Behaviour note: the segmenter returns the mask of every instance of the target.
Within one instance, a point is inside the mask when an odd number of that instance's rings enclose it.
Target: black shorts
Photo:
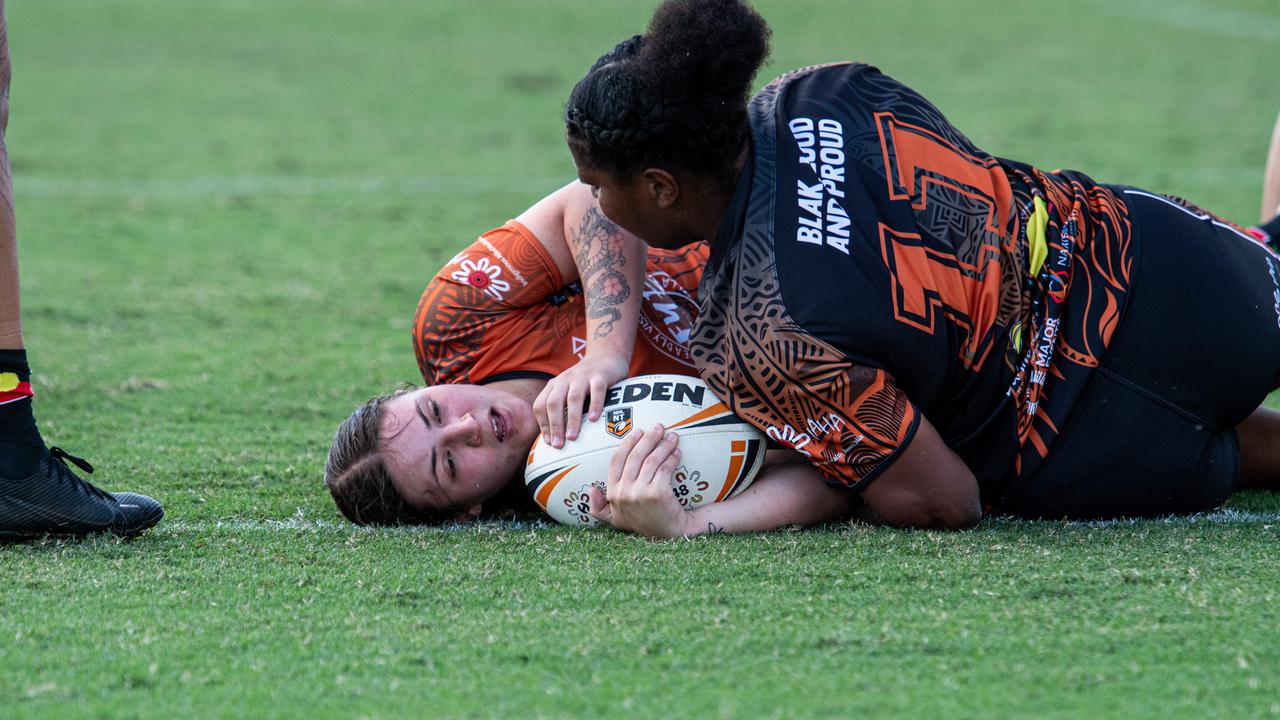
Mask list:
[[[1100,518],[1196,512],[1217,507],[1231,494],[1239,478],[1240,450],[1234,427],[1251,414],[1280,382],[1280,258],[1214,216],[1140,189],[1117,188],[1130,207],[1136,245],[1131,290],[1123,318],[1093,377],[1042,466],[1017,492],[1001,501],[996,512],[1034,518]]]

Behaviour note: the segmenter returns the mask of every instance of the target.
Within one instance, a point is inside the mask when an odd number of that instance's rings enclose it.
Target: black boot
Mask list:
[[[68,454],[54,446],[40,457],[32,473],[24,477],[0,477],[0,539],[28,539],[45,535],[77,536],[106,531],[122,536],[134,536],[155,525],[163,516],[162,506],[153,498],[132,493],[108,493],[81,479],[67,464],[68,460],[86,472],[92,472],[92,468],[86,461]]]
[[[108,531],[124,536],[136,535],[156,524],[163,515],[163,509],[155,499],[132,493],[112,494],[101,490],[77,476],[67,465],[68,459],[85,472],[92,473],[92,465],[55,447],[49,450],[41,437],[31,410],[32,393],[29,382],[30,373],[23,350],[0,349],[0,539],[26,539],[44,535],[75,536]]]

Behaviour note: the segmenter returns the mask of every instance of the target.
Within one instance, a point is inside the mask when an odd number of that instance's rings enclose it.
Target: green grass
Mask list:
[[[104,487],[145,491],[166,501],[166,523],[134,543],[100,539],[0,546],[0,717],[656,717],[1262,717],[1280,715],[1280,497],[1253,493],[1232,501],[1237,513],[1190,521],[1084,525],[989,522],[975,532],[952,535],[843,526],[754,537],[656,543],[604,532],[495,526],[461,530],[366,531],[341,524],[318,479],[332,429],[362,399],[416,376],[407,324],[424,282],[455,250],[573,176],[558,116],[572,83],[596,56],[646,22],[650,3],[584,1],[406,3],[379,1],[15,0],[8,9],[15,72],[9,140],[16,176],[25,324],[36,377],[37,411],[48,439],[92,460]],[[920,89],[989,152],[1183,195],[1240,221],[1256,220],[1263,154],[1280,100],[1280,11],[1273,0],[976,3],[761,0],[775,31],[773,61],[759,80],[803,63],[862,58]]]
[[[52,716],[56,708],[125,715],[440,716],[841,717],[894,714],[923,717],[1077,717],[1096,712],[1116,716],[1240,717],[1273,711],[1280,656],[1274,635],[1280,582],[1274,551],[1280,532],[1275,524],[1154,523],[1101,527],[998,523],[962,536],[839,527],[750,538],[655,543],[615,534],[485,528],[451,532],[361,531],[301,524],[197,529],[178,522],[143,541],[22,548],[5,559],[18,578],[5,605],[16,632],[0,659],[23,672],[0,680],[19,715]],[[61,614],[50,624],[46,597],[84,598],[90,612]]]

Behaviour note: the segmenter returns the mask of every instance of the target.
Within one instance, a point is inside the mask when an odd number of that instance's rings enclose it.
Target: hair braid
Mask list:
[[[728,178],[737,154],[749,131],[745,106],[752,79],[768,54],[769,28],[763,19],[743,0],[667,0],[656,10],[645,35],[628,38],[597,60],[572,92],[564,114],[569,142],[583,162],[623,179],[647,165],[667,165]]]

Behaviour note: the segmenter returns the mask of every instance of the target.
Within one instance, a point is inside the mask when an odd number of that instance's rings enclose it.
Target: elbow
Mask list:
[[[946,507],[936,509],[933,513],[932,526],[938,529],[953,531],[966,530],[974,527],[982,520],[982,508],[975,497],[972,502],[965,502],[953,503]]]
[[[982,520],[982,509],[975,483],[972,492],[957,492],[952,489],[896,493],[880,497],[872,508],[882,523],[900,527],[954,531],[969,529],[977,525]],[[966,485],[960,482],[962,488]]]
[[[981,506],[976,497],[972,498],[942,497],[920,494],[906,497],[899,496],[886,503],[882,502],[876,505],[868,503],[862,514],[864,518],[873,523],[908,528],[955,531],[969,529],[977,525],[982,518]]]
[[[976,480],[971,473],[966,472],[964,476],[946,485],[946,491],[935,496],[930,501],[926,501],[932,520],[931,526],[937,529],[952,531],[967,530],[978,525],[983,516],[980,494]]]

